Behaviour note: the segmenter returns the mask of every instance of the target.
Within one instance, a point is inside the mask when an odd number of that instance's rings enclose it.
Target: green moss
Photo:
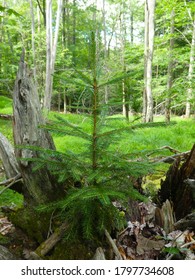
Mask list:
[[[32,209],[27,207],[28,208],[23,208],[11,213],[9,216],[9,218],[13,224],[17,227],[21,228],[24,233],[26,233],[27,236],[33,240],[34,240],[40,244],[41,243],[47,238],[47,235],[49,230],[50,218],[50,214],[45,214],[43,215]]]
[[[2,245],[6,245],[10,243],[10,239],[8,237],[1,234],[0,235],[0,244]]]
[[[94,252],[89,249],[83,244],[79,241],[77,240],[73,242],[72,240],[72,242],[69,240],[62,240],[61,242],[57,243],[57,244],[54,249],[48,257],[49,259],[54,260],[54,259],[57,260],[87,260],[92,259]]]
[[[7,207],[15,210],[22,207],[23,205],[23,196],[20,194],[10,189],[6,189],[1,195],[0,193],[0,207],[4,206],[8,206]],[[0,192],[5,188],[4,186],[0,186]]]

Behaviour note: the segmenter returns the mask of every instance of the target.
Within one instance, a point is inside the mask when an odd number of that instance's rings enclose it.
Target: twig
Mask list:
[[[9,188],[16,183],[22,181],[22,179],[17,180],[13,181],[3,189],[0,191],[0,195]]]
[[[166,157],[162,158],[163,157],[159,158],[159,157],[151,159],[151,162],[160,162],[169,163],[173,163],[176,159],[180,157],[184,158],[190,154],[190,151],[185,152],[181,153]]]
[[[5,185],[10,185],[10,183],[15,183],[16,181],[17,180],[22,178],[20,173],[18,174],[14,177],[1,182],[0,181],[0,186]]]
[[[195,244],[195,240],[192,241],[184,244],[179,248],[183,248],[193,244]]]
[[[176,153],[174,154],[179,153],[181,152],[169,146],[164,146],[160,148],[158,148],[158,149],[154,151],[149,154],[146,155],[149,156],[160,150],[167,149],[171,152]]]
[[[11,120],[13,119],[13,115],[5,114],[0,114],[0,118],[4,119]]]

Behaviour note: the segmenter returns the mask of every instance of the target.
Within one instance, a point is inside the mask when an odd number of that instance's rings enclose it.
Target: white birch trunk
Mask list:
[[[106,26],[106,13],[105,4],[105,0],[103,0],[102,5],[103,5],[102,7],[103,21],[103,25],[104,41],[104,58],[105,68],[106,72],[108,72],[107,61],[108,56],[107,53],[107,41]],[[105,89],[105,94],[104,98],[106,105],[108,102],[108,87],[106,84]]]
[[[193,28],[192,41],[191,45],[190,58],[189,68],[188,75],[189,86],[187,92],[186,110],[185,114],[188,119],[190,117],[191,109],[191,103],[190,101],[192,97],[192,82],[194,67],[194,63],[195,45],[195,17],[194,15]]]
[[[34,1],[30,0],[30,5],[31,21],[31,34],[32,32],[31,37],[32,45],[33,61],[33,74],[36,87],[37,87],[37,83],[36,66],[36,58],[35,41],[35,29],[34,12],[33,2]]]
[[[146,95],[145,96],[144,100],[146,101],[145,116],[144,118],[146,122],[152,122],[153,120],[153,105],[152,84],[152,63],[153,59],[154,41],[154,30],[155,32],[154,25],[154,18],[155,6],[156,0],[146,0],[145,3],[145,29],[146,27],[145,34],[145,56],[146,54],[145,61],[145,89],[144,91]]]
[[[53,40],[52,21],[52,0],[47,0],[46,3],[46,19],[47,17],[46,26],[46,43],[47,47],[46,70],[46,83],[44,101],[44,107],[48,113],[51,107],[51,100],[53,85],[53,78],[55,62],[56,57],[57,45],[59,30],[61,13],[62,11],[62,0],[58,0],[58,7],[56,17],[55,35]]]
[[[165,119],[166,123],[170,123],[170,119],[171,111],[170,106],[171,108],[171,91],[173,83],[173,55],[174,41],[173,34],[174,36],[175,26],[175,13],[174,8],[171,13],[171,18],[170,35],[171,35],[169,49],[169,54],[168,71],[167,88],[167,94],[165,102]]]

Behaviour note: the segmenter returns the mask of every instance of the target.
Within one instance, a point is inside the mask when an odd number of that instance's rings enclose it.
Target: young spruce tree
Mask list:
[[[142,200],[143,197],[133,186],[131,178],[137,178],[148,172],[148,165],[143,163],[129,160],[129,155],[110,149],[110,145],[115,141],[116,143],[124,129],[112,129],[105,125],[105,120],[108,120],[105,115],[105,111],[109,105],[101,104],[100,95],[100,88],[104,86],[118,81],[124,79],[124,75],[107,81],[99,82],[101,70],[98,66],[96,50],[96,45],[94,33],[91,34],[91,76],[89,77],[79,71],[75,70],[79,78],[86,86],[91,97],[91,134],[86,133],[80,128],[58,116],[56,122],[46,126],[47,129],[58,134],[75,136],[84,139],[86,144],[86,150],[78,154],[68,151],[64,153],[60,152],[45,150],[41,151],[41,155],[38,161],[38,167],[45,163],[51,171],[59,176],[59,180],[66,182],[67,193],[64,198],[48,206],[43,206],[42,210],[51,209],[51,208],[60,210],[60,215],[69,223],[69,235],[74,239],[76,234],[86,240],[98,240],[104,233],[106,229],[109,233],[113,230],[121,230],[125,224],[125,219],[119,210],[114,205],[113,201],[118,201],[123,205],[127,202],[129,198]],[[130,124],[127,129],[130,130]]]

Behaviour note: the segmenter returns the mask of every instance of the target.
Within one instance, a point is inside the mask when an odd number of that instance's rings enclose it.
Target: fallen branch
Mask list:
[[[0,118],[2,119],[11,120],[13,119],[13,115],[5,114],[0,114]]]
[[[190,152],[191,151],[186,151],[188,152],[184,152],[176,154],[175,154],[171,156],[163,157],[165,158],[159,157],[151,159],[151,162],[158,162],[158,163],[162,162],[171,164],[172,163],[178,158],[181,158],[183,160],[187,158],[189,156]]]
[[[117,260],[122,260],[122,257],[115,243],[111,237],[107,230],[105,230],[105,236],[107,237],[108,241],[112,248],[114,253],[115,253],[115,254],[117,258]]]
[[[52,250],[55,245],[61,240],[68,227],[67,223],[63,223],[60,227],[55,230],[55,231],[47,240],[40,244],[40,246],[36,249],[34,253],[39,256],[42,257],[44,257],[48,252]]]
[[[20,173],[18,174],[14,177],[1,182],[0,181],[0,186],[4,185],[5,186],[12,184],[13,184],[18,180],[22,178]]]
[[[180,153],[179,151],[169,146],[164,146],[160,148],[159,148],[147,155],[148,156],[150,156],[158,151],[162,150],[167,149],[171,152],[175,154]]]

